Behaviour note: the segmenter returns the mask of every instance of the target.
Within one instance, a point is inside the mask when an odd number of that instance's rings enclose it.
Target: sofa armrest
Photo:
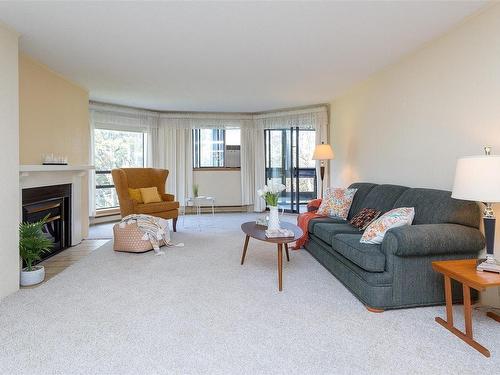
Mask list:
[[[322,200],[321,198],[320,198],[309,201],[307,204],[307,211],[309,212],[313,212],[318,210],[321,204]]]
[[[162,200],[165,201],[173,201],[175,200],[175,196],[171,194],[163,193],[161,195]]]
[[[454,254],[468,254],[481,251],[485,244],[483,235],[478,229],[456,224],[423,224],[419,225],[404,226],[392,229],[386,233],[382,246],[382,251],[386,254],[393,254],[400,257],[420,256]]]

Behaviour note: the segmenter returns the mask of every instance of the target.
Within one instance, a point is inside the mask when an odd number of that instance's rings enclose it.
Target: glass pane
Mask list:
[[[310,131],[306,130],[299,130],[299,168],[315,168],[315,162],[312,158],[315,146],[316,138],[315,140],[316,135],[314,130]]]
[[[144,134],[140,132],[121,131],[101,129],[95,129],[94,135],[95,151],[95,158],[94,162],[97,171],[102,170],[111,170],[115,168],[128,167],[144,167]]]
[[[98,186],[113,185],[113,181],[110,173],[97,173],[100,171],[110,171],[113,169],[123,167],[144,167],[145,159],[145,134],[141,132],[122,131],[102,129],[95,129],[94,134],[94,164],[96,168],[96,195],[95,199],[96,209],[113,208],[119,206],[115,188],[111,187],[102,188]]]
[[[199,132],[200,137],[199,140],[199,159],[200,167],[223,167],[224,157],[224,132],[219,129],[200,129]]]
[[[226,129],[225,132],[226,145],[239,145],[241,144],[240,137],[240,129]]]
[[[96,177],[95,175],[96,180],[96,184],[97,186],[102,185],[114,185],[112,178],[111,173],[106,173],[104,174],[100,173],[96,173]]]
[[[117,196],[115,188],[101,188],[96,190],[96,209],[100,209],[118,207],[119,205]]]

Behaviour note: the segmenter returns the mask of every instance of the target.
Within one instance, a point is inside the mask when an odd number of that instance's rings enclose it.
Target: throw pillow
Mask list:
[[[378,244],[382,243],[386,232],[390,229],[407,225],[411,225],[415,214],[415,211],[413,207],[400,207],[387,212],[368,226],[362,236],[360,241],[361,243]]]
[[[145,204],[161,202],[162,200],[158,192],[158,191],[157,187],[151,187],[147,188],[140,188],[141,195],[143,200]]]
[[[319,215],[335,217],[346,219],[348,215],[353,199],[357,189],[353,189],[333,188],[326,188],[325,195],[316,213]]]
[[[142,198],[140,189],[136,189],[128,188],[128,190],[130,198],[138,202],[139,203],[143,203],[143,199]]]
[[[369,208],[364,208],[354,216],[349,222],[352,225],[360,230],[365,230],[368,226],[370,224],[375,220],[378,218],[381,213],[382,212],[375,209]]]

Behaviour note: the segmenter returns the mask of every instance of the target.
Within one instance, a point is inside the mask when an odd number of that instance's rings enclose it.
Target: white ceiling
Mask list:
[[[327,102],[354,84],[448,30],[465,17],[485,6],[485,2],[401,2],[394,2],[168,2],[38,2],[34,3],[0,2],[0,21],[21,33],[20,45],[21,50],[89,90],[91,99],[119,104],[162,110],[231,111],[249,112]]]

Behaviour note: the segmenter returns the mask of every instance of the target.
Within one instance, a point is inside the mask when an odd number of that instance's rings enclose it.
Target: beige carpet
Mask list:
[[[389,311],[382,314],[369,313],[338,281],[305,251],[292,252],[290,263],[285,262],[283,293],[277,292],[276,257],[274,247],[266,243],[251,240],[245,266],[239,264],[243,237],[239,229],[241,222],[252,219],[255,215],[221,214],[213,218],[207,215],[194,225],[182,229],[173,239],[186,243],[185,248],[169,248],[165,256],[113,253],[110,242],[36,289],[23,290],[0,302],[0,374],[266,374],[271,373],[306,374],[473,374],[498,372],[500,362],[500,326],[477,311],[474,316],[474,327],[477,340],[492,350],[492,358],[487,359],[435,323],[434,316],[443,314],[443,307],[437,307]],[[461,322],[460,306],[456,307],[456,321]]]

